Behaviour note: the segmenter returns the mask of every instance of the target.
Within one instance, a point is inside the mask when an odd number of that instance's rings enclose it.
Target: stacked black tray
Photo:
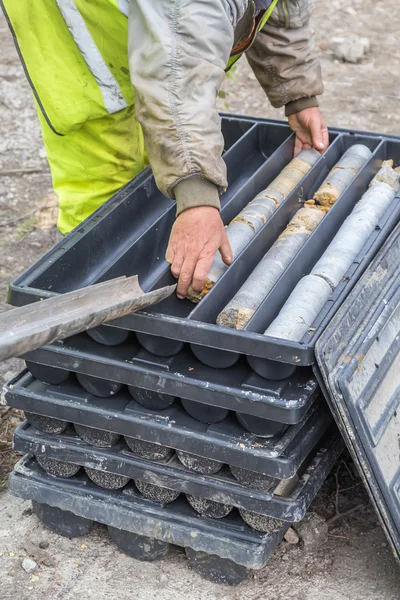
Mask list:
[[[58,385],[44,384],[25,371],[5,387],[4,397],[7,404],[24,410],[28,420],[15,431],[14,446],[16,451],[27,453],[10,478],[10,490],[15,495],[32,500],[35,512],[46,525],[59,534],[71,537],[88,533],[94,521],[107,525],[111,537],[121,550],[140,560],[156,560],[165,556],[171,543],[184,547],[190,563],[202,575],[218,583],[237,584],[245,578],[249,570],[262,568],[290,525],[301,520],[343,448],[343,442],[322,399],[318,397],[298,424],[290,426],[279,435],[265,439],[246,432],[231,414],[223,423],[208,425],[193,419],[178,402],[161,413],[144,408],[133,400],[127,390],[121,390],[112,399],[96,398],[83,389],[73,377]]]
[[[151,560],[164,556],[170,543],[183,546],[194,569],[215,581],[234,584],[245,578],[248,569],[261,569],[291,523],[301,520],[343,447],[312,370],[315,342],[400,217],[400,201],[391,207],[301,343],[289,343],[262,335],[300,278],[311,270],[367,187],[383,159],[400,160],[399,142],[373,135],[332,130],[329,148],[198,306],[172,297],[150,309],[25,355],[28,370],[5,387],[5,403],[25,411],[27,422],[16,431],[15,450],[28,453],[9,480],[12,493],[33,500],[36,513],[50,528],[68,536],[86,533],[94,520],[106,524],[116,545],[138,559]],[[145,292],[173,282],[164,255],[175,213],[174,204],[159,193],[149,170],[133,181],[10,286],[9,302],[18,306],[122,275],[138,274]],[[373,155],[308,240],[242,332],[216,326],[216,317],[284,228],[301,203],[310,198],[342,154],[354,143],[367,144]],[[294,138],[286,124],[225,116],[223,123],[229,188],[222,198],[222,217],[226,224],[292,159]]]

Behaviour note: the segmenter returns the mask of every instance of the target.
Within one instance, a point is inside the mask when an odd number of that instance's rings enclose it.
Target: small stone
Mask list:
[[[41,566],[45,566],[50,568],[54,568],[56,566],[56,562],[54,558],[52,556],[45,552],[42,553],[42,554],[38,556],[40,563]]]
[[[286,533],[285,532],[284,538],[286,542],[292,545],[297,545],[300,541],[300,539],[298,535],[292,527],[290,527]]]
[[[287,562],[289,559],[289,557],[285,554],[283,555],[282,555],[281,559],[283,562]]]
[[[26,573],[32,573],[36,570],[37,566],[37,563],[33,560],[29,558],[24,558],[21,565],[23,569]]]
[[[303,548],[308,551],[312,551],[328,541],[328,525],[324,519],[316,513],[309,513],[302,521],[294,526],[296,531],[300,538]]]
[[[12,557],[16,556],[15,555],[15,553],[11,552],[9,552],[9,556]]]
[[[368,38],[357,36],[359,35],[350,35],[345,38],[333,38],[332,43],[332,49],[334,58],[344,62],[354,63],[358,63],[367,55],[370,50],[370,42]]]
[[[41,541],[39,544],[39,548],[43,549],[47,549],[49,547],[49,543],[46,541]]]
[[[163,572],[162,572],[159,578],[159,585],[162,586],[163,586],[168,582],[169,578],[167,574]]]
[[[41,148],[38,153],[39,157],[43,159],[45,159],[47,156],[46,150],[43,148]]]
[[[31,508],[29,508],[25,509],[22,513],[23,518],[24,517],[30,516],[34,513],[33,512]]]
[[[81,548],[84,549],[88,548],[87,547],[87,545],[85,544],[81,544]]]
[[[30,579],[31,582],[35,582],[39,580],[39,576],[37,575],[32,575],[32,577]]]

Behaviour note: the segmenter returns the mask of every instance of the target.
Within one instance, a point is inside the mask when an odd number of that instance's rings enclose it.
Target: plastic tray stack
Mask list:
[[[400,203],[394,203],[301,344],[291,344],[262,335],[300,278],[312,269],[386,157],[400,161],[399,142],[371,135],[331,131],[331,146],[198,306],[172,297],[151,309],[32,352],[25,357],[29,369],[5,387],[5,403],[25,411],[28,421],[15,433],[15,449],[27,454],[9,480],[12,493],[33,500],[36,513],[50,528],[68,536],[86,533],[94,520],[108,525],[111,537],[122,550],[143,561],[163,557],[172,543],[185,548],[190,564],[204,576],[221,583],[239,583],[249,570],[263,567],[291,523],[301,520],[343,447],[312,370],[315,341],[400,217]],[[19,305],[125,274],[138,274],[145,292],[172,282],[164,255],[175,212],[174,203],[160,195],[149,172],[144,172],[10,286],[10,302]],[[373,155],[312,235],[242,332],[216,326],[216,317],[281,232],[301,202],[310,197],[340,157],[354,143],[365,143]],[[294,138],[286,124],[225,116],[223,120],[229,188],[222,198],[222,216],[226,224],[291,161]],[[264,378],[252,370],[248,357],[258,358]]]
[[[33,501],[34,511],[44,524],[59,534],[72,537],[88,533],[94,521],[105,524],[112,539],[119,548],[138,560],[155,560],[165,557],[171,544],[183,546],[192,567],[205,577],[215,582],[233,585],[243,580],[250,569],[262,569],[290,525],[301,520],[344,446],[328,409],[320,397],[315,400],[300,422],[274,437],[262,438],[246,432],[232,415],[220,423],[211,425],[193,419],[178,401],[162,412],[146,409],[134,401],[127,390],[121,390],[111,398],[98,398],[85,391],[73,375],[60,385],[44,384],[26,371],[6,386],[4,396],[7,404],[24,410],[27,420],[14,434],[14,450],[26,454],[10,478],[9,487],[13,494]]]

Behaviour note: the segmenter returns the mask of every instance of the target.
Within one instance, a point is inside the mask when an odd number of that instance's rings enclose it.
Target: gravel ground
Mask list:
[[[176,550],[160,563],[138,563],[118,551],[100,526],[83,539],[70,540],[59,537],[41,526],[30,512],[29,503],[11,498],[7,492],[0,493],[0,571],[2,598],[61,600],[69,598],[122,598],[175,600],[188,597],[192,600],[375,600],[394,600],[399,598],[399,582],[397,568],[360,480],[346,481],[343,467],[339,478],[341,488],[352,488],[339,495],[341,513],[361,503],[364,508],[331,524],[327,543],[314,552],[306,552],[299,547],[283,543],[265,568],[236,589],[215,586],[202,580],[188,568],[183,554]],[[399,92],[400,70],[398,35],[400,19],[396,0],[320,0],[316,2],[315,23],[326,88],[321,104],[328,125],[400,134]],[[56,211],[51,182],[30,92],[3,17],[0,16],[0,251],[0,310],[8,310],[5,302],[7,285],[54,244]],[[221,110],[258,116],[282,118],[282,111],[271,108],[244,60],[224,86],[225,98],[219,100]],[[343,37],[352,34],[370,37],[372,51],[361,64],[340,63],[333,58],[330,43],[333,37]],[[0,485],[13,458],[9,446],[13,427],[19,422],[20,415],[12,410],[0,423]],[[336,479],[331,475],[312,508],[327,519],[335,515]],[[0,377],[5,381],[21,367],[21,361],[12,360],[0,365]],[[29,576],[20,566],[26,555],[33,556],[40,567]],[[5,171],[33,168],[35,173],[6,175]],[[46,551],[38,546],[44,542],[49,545]]]

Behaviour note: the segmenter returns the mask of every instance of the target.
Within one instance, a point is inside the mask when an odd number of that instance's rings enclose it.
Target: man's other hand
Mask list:
[[[172,229],[166,254],[166,259],[171,265],[172,274],[178,279],[177,294],[178,298],[182,299],[186,297],[190,283],[195,291],[200,292],[203,288],[205,280],[209,272],[215,254],[219,249],[223,262],[228,265],[232,263],[232,251],[218,209],[213,207],[203,206],[187,209],[177,217]]]
[[[318,107],[311,107],[289,116],[288,121],[291,128],[296,134],[295,149],[295,156],[303,149],[313,148],[322,153],[327,149],[329,142],[328,130],[326,124]]]

